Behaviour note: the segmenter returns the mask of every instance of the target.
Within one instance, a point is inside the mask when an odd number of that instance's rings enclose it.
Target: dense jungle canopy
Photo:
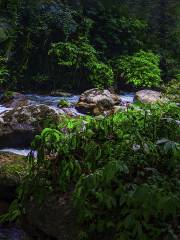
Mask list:
[[[59,87],[71,90],[83,90],[93,86],[100,85],[105,86],[109,84],[122,85],[128,80],[120,78],[118,74],[120,70],[117,66],[116,62],[124,56],[131,56],[141,50],[146,51],[151,51],[160,57],[160,62],[161,76],[164,81],[168,81],[179,76],[180,47],[180,43],[179,39],[180,35],[180,3],[176,0],[138,0],[86,1],[34,0],[0,0],[0,49],[2,70],[1,71],[1,85],[19,89],[27,88],[34,89],[51,89]],[[69,57],[65,60],[65,55]],[[107,84],[107,79],[110,80]]]

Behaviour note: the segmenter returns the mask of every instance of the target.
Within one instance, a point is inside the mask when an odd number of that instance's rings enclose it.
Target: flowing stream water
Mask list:
[[[59,111],[58,104],[60,99],[65,99],[69,102],[73,104],[74,104],[78,101],[79,97],[80,96],[75,95],[70,97],[55,97],[46,95],[28,94],[26,95],[32,105],[44,104],[49,106],[58,111]],[[0,225],[0,240],[25,240],[29,239],[26,235],[23,230],[18,228],[14,226],[6,227]],[[0,152],[3,152],[16,154],[24,156],[28,155],[30,151],[30,149],[23,149],[19,148],[19,149],[10,148],[6,148],[4,149],[0,149]],[[133,103],[135,94],[131,92],[125,92],[121,94],[120,95],[122,102],[127,103]],[[0,114],[6,111],[10,110],[10,108],[7,108],[1,105],[0,106]],[[76,114],[76,115],[79,114],[73,106],[70,110]]]
[[[79,97],[78,95],[73,95],[69,97],[57,97],[46,95],[28,94],[26,95],[32,105],[44,104],[49,106],[58,111],[59,111],[58,104],[60,99],[65,99],[72,104],[74,104],[78,101]],[[19,148],[19,149],[10,148],[6,148],[4,149],[0,149],[0,152],[7,152],[16,154],[24,156],[27,156],[30,151],[30,149],[23,149]],[[120,94],[120,95],[122,102],[127,103],[133,103],[135,94],[132,92],[124,92]],[[10,110],[10,108],[7,108],[1,105],[0,106],[0,114],[6,111]],[[75,113],[76,115],[79,114],[75,108],[73,107],[71,107],[71,111]]]

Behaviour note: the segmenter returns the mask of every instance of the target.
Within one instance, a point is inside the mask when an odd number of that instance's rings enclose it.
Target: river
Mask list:
[[[59,111],[59,109],[57,106],[59,102],[60,99],[65,99],[69,102],[73,104],[74,104],[78,101],[79,97],[78,95],[73,95],[69,97],[56,97],[48,95],[29,94],[26,94],[26,96],[29,100],[32,105],[44,104],[49,106]],[[13,149],[15,148],[3,148],[5,149],[0,149],[0,152],[7,152],[16,154],[24,156],[27,156],[30,151],[30,149],[25,149],[19,148]],[[124,92],[120,94],[120,95],[122,102],[127,103],[127,102],[132,103],[133,103],[135,94],[132,92]],[[10,110],[10,109],[0,105],[0,113]],[[73,111],[76,115],[79,114],[73,106],[71,109],[72,113]]]

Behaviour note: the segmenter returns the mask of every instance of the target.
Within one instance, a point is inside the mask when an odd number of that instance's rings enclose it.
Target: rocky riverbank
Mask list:
[[[12,95],[9,99],[1,98],[0,127],[0,149],[7,148],[0,153],[0,214],[6,213],[10,204],[16,195],[16,189],[25,175],[26,175],[27,159],[17,154],[8,153],[8,148],[29,148],[31,142],[36,134],[40,133],[47,123],[58,124],[61,120],[61,116],[65,115],[69,117],[78,117],[82,114],[88,114],[94,116],[104,115],[105,116],[112,114],[118,111],[125,111],[136,99],[140,102],[144,104],[154,103],[163,99],[161,93],[149,90],[143,90],[136,93],[130,93],[116,94],[106,90],[91,89],[85,92],[80,96],[72,96],[71,94],[64,96],[55,96],[31,95],[33,94],[24,95],[16,93]],[[37,208],[37,204],[34,200],[27,202],[27,208],[24,227],[33,234],[34,239],[39,239],[38,232],[45,240],[47,236],[61,240],[68,240],[75,239],[76,231],[74,213],[71,203],[71,196],[65,195],[58,196],[50,196],[41,209]],[[62,100],[68,102],[68,107],[64,107],[64,103],[58,104]],[[24,238],[6,238],[9,240],[24,240]],[[29,151],[21,150],[22,155],[26,155]],[[0,234],[3,232],[0,227]],[[12,231],[16,232],[10,228]]]

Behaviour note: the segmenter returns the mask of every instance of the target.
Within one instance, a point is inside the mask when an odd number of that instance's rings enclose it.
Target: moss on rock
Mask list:
[[[27,168],[27,163],[25,158],[21,156],[13,154],[5,153],[1,153],[0,156],[0,190],[1,198],[7,198],[6,196],[12,193],[7,191],[8,189],[12,189],[12,192],[20,183],[26,174]]]

